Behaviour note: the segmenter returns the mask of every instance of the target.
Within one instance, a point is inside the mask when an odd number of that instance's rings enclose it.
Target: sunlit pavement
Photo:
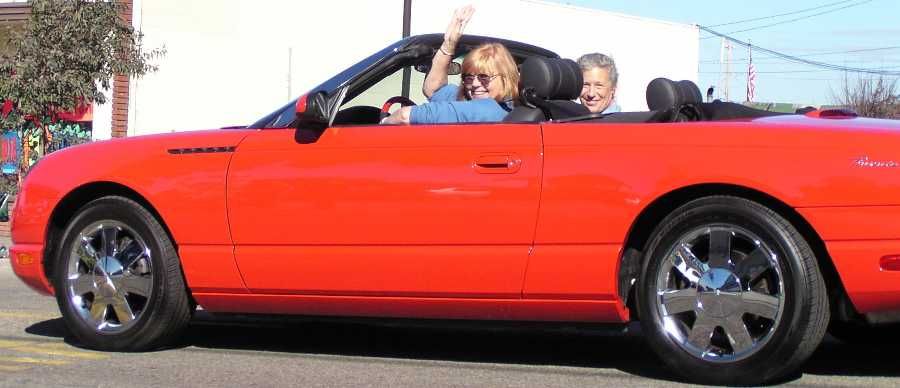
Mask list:
[[[530,327],[500,328],[469,325],[428,325],[405,321],[342,321],[338,322],[295,320],[287,323],[251,318],[215,319],[202,312],[179,344],[171,349],[145,353],[100,353],[80,348],[62,323],[54,299],[33,293],[13,275],[8,260],[0,259],[0,387],[99,387],[294,386],[311,387],[390,386],[429,387],[452,386],[521,387],[678,386],[677,379],[662,368],[637,333],[623,333],[618,330],[568,327],[549,329]],[[897,340],[877,346],[851,346],[829,339],[805,367],[802,374],[785,383],[790,386],[900,386],[900,368],[896,363]]]

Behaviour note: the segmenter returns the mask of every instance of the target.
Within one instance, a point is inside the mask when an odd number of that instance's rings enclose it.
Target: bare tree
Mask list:
[[[898,94],[898,79],[885,77],[884,75],[860,77],[852,81],[846,73],[839,93],[832,93],[836,104],[845,106],[856,111],[859,115],[864,117],[900,119],[900,94]]]

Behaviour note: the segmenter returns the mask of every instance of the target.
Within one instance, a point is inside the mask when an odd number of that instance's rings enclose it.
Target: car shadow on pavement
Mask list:
[[[499,325],[493,322],[420,321],[413,320],[352,319],[348,320],[294,320],[289,323],[255,322],[250,326],[241,321],[225,323],[201,320],[195,320],[184,337],[182,346],[191,346],[199,348],[281,352],[323,355],[383,358],[392,362],[407,360],[464,362],[501,364],[510,366],[543,365],[617,369],[632,375],[656,379],[679,381],[676,377],[663,368],[640,336],[632,334],[637,326],[587,326],[532,324]]]
[[[632,375],[660,380],[685,382],[665,368],[643,339],[638,325],[618,326],[590,326],[527,324],[505,325],[475,322],[395,320],[293,319],[288,321],[250,316],[214,317],[200,312],[174,348],[194,347],[199,349],[274,352],[299,354],[382,358],[390,362],[412,360],[488,363],[515,366],[540,365],[615,369]],[[829,336],[800,371],[804,374],[821,375],[900,377],[900,370],[896,366],[895,345],[900,345],[900,340],[895,336],[878,345],[845,344]],[[74,346],[81,347],[70,334],[61,318],[34,323],[25,330],[29,334],[59,338]],[[803,376],[799,374],[788,378],[787,382]]]
[[[900,369],[897,365],[897,348],[900,344],[900,336],[885,337],[880,343],[864,343],[852,344],[844,343],[827,335],[823,342],[802,369],[802,373],[821,375],[900,377]]]
[[[55,318],[30,325],[25,329],[25,333],[47,337],[62,338],[68,343],[70,343],[70,334],[62,318]]]

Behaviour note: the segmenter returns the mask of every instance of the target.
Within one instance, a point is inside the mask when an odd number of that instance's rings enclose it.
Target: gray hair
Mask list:
[[[578,64],[583,71],[588,71],[594,68],[599,68],[606,69],[609,73],[610,80],[612,84],[611,87],[616,87],[618,80],[618,72],[613,58],[607,55],[599,53],[590,53],[581,56],[577,61]]]

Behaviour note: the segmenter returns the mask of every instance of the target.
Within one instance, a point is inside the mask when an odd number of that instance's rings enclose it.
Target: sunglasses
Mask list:
[[[471,85],[477,77],[480,84],[484,86],[489,85],[492,80],[497,77],[500,77],[501,75],[474,74],[473,74],[464,73],[461,78],[463,83],[467,85]]]

